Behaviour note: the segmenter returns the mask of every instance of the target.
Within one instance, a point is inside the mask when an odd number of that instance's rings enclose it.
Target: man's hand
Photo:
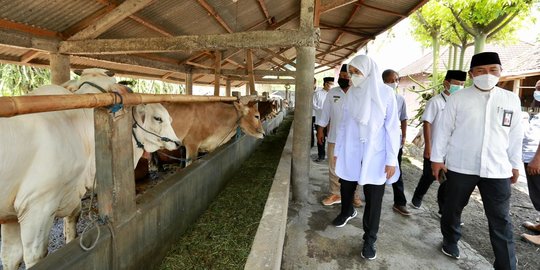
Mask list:
[[[401,147],[403,147],[406,141],[405,137],[402,137],[401,142]]]
[[[432,162],[431,167],[432,167],[432,171],[433,175],[438,182],[439,180],[439,176],[440,170],[443,170],[446,174],[447,170],[447,169],[444,163],[434,162]]]
[[[540,157],[538,158],[535,157],[534,159],[529,162],[527,167],[526,168],[527,174],[532,175],[540,175]]]
[[[512,169],[512,171],[511,184],[515,184],[518,180],[519,176],[519,170],[517,169]]]
[[[395,174],[396,166],[390,166],[386,165],[385,167],[386,179],[389,179]]]

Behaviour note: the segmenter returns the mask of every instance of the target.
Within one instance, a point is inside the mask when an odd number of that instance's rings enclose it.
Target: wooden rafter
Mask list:
[[[315,0],[314,11],[314,27],[319,27],[321,12],[321,0]]]
[[[372,34],[371,33],[360,30],[357,28],[348,27],[344,26],[344,27],[332,25],[327,23],[321,22],[320,25],[321,30],[336,30],[350,34],[359,36],[363,37],[368,36],[372,36]]]
[[[45,37],[50,37],[57,38],[60,36],[58,32],[56,32],[31,26],[24,24],[10,21],[2,19],[0,19],[0,28],[10,29],[11,30],[15,30],[27,33],[38,36]]]
[[[352,21],[355,15],[358,11],[360,7],[360,5],[357,4],[349,15],[347,20],[342,26],[344,27]],[[341,38],[343,37],[344,33],[342,30],[327,51],[330,51],[333,47],[337,45]],[[358,2],[359,4],[363,3],[364,0],[358,0]],[[324,55],[323,58],[324,60]]]
[[[327,12],[332,10],[337,9],[350,4],[357,2],[357,0],[321,0],[321,13]]]
[[[197,0],[198,3],[218,22],[227,32],[232,33],[234,32],[229,26],[218,13],[211,5],[204,0]]]
[[[271,49],[263,48],[263,50],[271,55],[276,58],[277,58],[285,63],[290,65],[294,67],[296,67],[296,64],[292,61],[289,59],[285,57],[280,54],[278,54],[272,51]]]
[[[28,63],[33,59],[40,55],[42,52],[34,50],[30,50],[28,51],[20,57],[20,62],[24,63]]]
[[[106,6],[93,13],[74,24],[72,25],[61,33],[64,38],[68,38],[88,27],[91,24],[95,22],[105,15],[113,10],[116,6],[116,5],[108,3]]]
[[[337,51],[338,50],[351,46],[358,44],[360,44],[372,38],[361,38],[356,40],[355,40],[346,44],[342,45],[326,51],[324,53],[320,53],[316,55],[316,57],[320,57],[326,54]]]
[[[97,37],[119,22],[133,14],[143,8],[155,0],[126,0],[110,12],[103,16],[98,20],[92,23],[82,30],[78,32],[69,38],[69,40],[78,40],[93,39]]]
[[[397,16],[404,18],[408,16],[407,15],[385,9],[377,7],[363,3],[360,3],[359,6],[363,6],[372,9],[389,14]]]
[[[300,12],[298,11],[297,11],[296,12],[287,17],[280,21],[275,23],[267,28],[267,30],[275,30],[281,27],[291,21],[296,19],[300,16]]]
[[[272,25],[273,21],[273,17],[270,16],[268,10],[266,6],[265,0],[257,0],[261,9],[268,24],[268,25]]]
[[[285,64],[281,64],[273,60],[272,57],[271,58],[267,60],[269,62],[275,65],[275,66],[280,68],[284,70],[290,71],[290,69],[285,66],[287,64],[283,63]]]

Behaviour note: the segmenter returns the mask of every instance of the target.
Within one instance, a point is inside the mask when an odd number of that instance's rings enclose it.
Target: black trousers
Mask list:
[[[312,120],[311,137],[311,147],[314,147],[315,143],[314,136],[314,132],[316,129],[315,123],[316,119],[316,117],[314,116],[312,116]]]
[[[406,197],[404,193],[404,185],[402,177],[403,174],[400,174],[398,181],[392,184],[393,191],[394,197],[394,204],[401,206],[405,206],[407,202]],[[403,152],[401,148],[400,149],[398,153],[398,163],[400,168],[401,168],[401,164],[402,156]]]
[[[413,201],[422,201],[430,186],[435,181],[435,177],[432,175],[431,162],[429,158],[424,158],[423,165],[423,172],[421,177],[414,192]],[[447,183],[445,181],[439,185],[437,196],[437,200],[439,208],[439,213],[442,213],[442,211],[445,199],[445,191]]]
[[[368,185],[363,185],[363,190],[365,198],[364,212],[363,217],[363,225],[364,233],[363,238],[365,242],[372,244],[376,241],[379,228],[382,203],[385,185]],[[340,178],[341,206],[341,211],[340,215],[350,215],[353,213],[354,209],[352,204],[355,191],[358,184],[356,181],[347,181]]]
[[[527,182],[528,186],[529,194],[531,200],[536,211],[540,211],[540,175],[530,175],[526,173]],[[528,165],[528,163],[525,163],[525,169]]]
[[[446,200],[442,213],[441,222],[441,231],[443,235],[443,244],[453,248],[457,248],[457,243],[461,237],[461,229],[460,222],[463,209],[466,205],[473,190],[478,187],[480,192],[486,216],[488,220],[490,240],[495,257],[494,269],[516,269],[515,245],[513,240],[512,225],[509,213],[509,205],[511,193],[511,188],[510,179],[507,178],[503,179],[483,178],[475,175],[469,175],[448,171],[447,175]]]
[[[318,158],[321,159],[325,159],[326,153],[325,148],[327,133],[327,127],[323,128],[323,139],[322,144],[319,144],[318,140],[317,142]],[[316,125],[315,126],[315,130],[316,130],[321,126]]]

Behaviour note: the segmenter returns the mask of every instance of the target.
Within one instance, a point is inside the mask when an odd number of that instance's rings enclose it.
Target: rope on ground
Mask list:
[[[91,222],[85,226],[81,234],[79,244],[81,248],[85,251],[89,251],[93,249],[97,244],[98,240],[99,240],[101,231],[100,232],[100,227],[98,221],[92,214],[92,208],[94,197],[94,192],[96,184],[96,178],[94,178],[93,184],[92,188],[90,192],[90,201],[87,212],[88,214],[88,218]],[[90,246],[85,246],[83,242],[85,234],[91,227],[96,227],[97,229],[97,234],[96,238]],[[81,210],[81,211],[79,219],[84,215],[84,211]]]

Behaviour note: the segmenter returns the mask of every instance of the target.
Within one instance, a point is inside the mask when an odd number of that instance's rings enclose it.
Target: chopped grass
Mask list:
[[[251,247],[280,158],[285,143],[288,135],[292,120],[292,116],[287,116],[274,135],[267,136],[247,161],[242,164],[242,168],[236,173],[208,209],[179,240],[172,248],[160,267],[162,269],[243,269],[250,251]]]

